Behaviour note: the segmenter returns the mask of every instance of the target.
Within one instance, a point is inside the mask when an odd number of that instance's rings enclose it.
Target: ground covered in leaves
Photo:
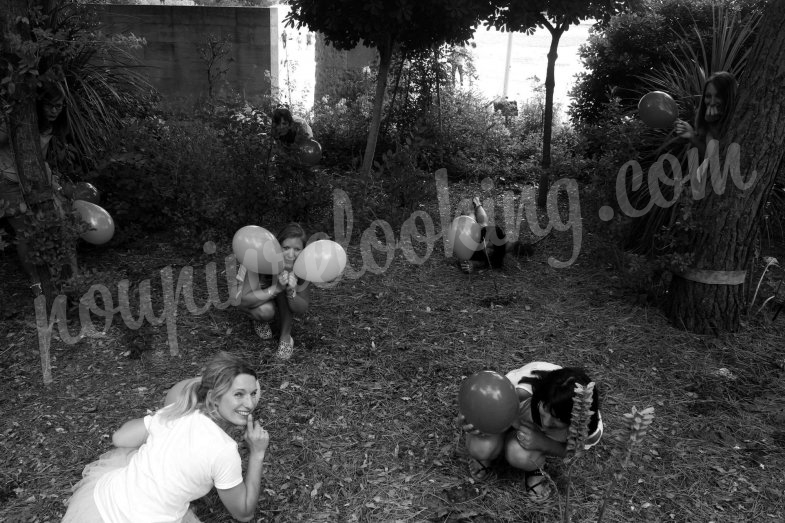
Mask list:
[[[246,319],[230,307],[192,314],[181,301],[175,323],[179,354],[171,356],[165,325],[128,329],[118,314],[106,333],[69,346],[55,335],[51,348],[53,383],[43,386],[34,308],[10,252],[1,257],[0,381],[0,521],[59,521],[65,511],[64,505],[84,466],[110,448],[110,434],[126,420],[158,407],[167,389],[179,380],[194,375],[216,350],[230,350],[258,365],[263,391],[256,414],[272,437],[255,521],[459,522],[558,521],[565,506],[560,498],[538,507],[524,498],[521,474],[503,468],[486,483],[476,484],[468,478],[462,439],[455,423],[458,387],[462,378],[483,368],[505,371],[536,360],[586,367],[601,389],[605,439],[580,459],[571,477],[571,521],[593,521],[615,472],[624,472],[611,495],[604,521],[752,522],[785,520],[785,368],[785,314],[772,323],[761,316],[749,319],[742,332],[718,337],[693,335],[671,327],[658,309],[627,288],[608,262],[608,247],[584,219],[584,239],[579,260],[566,270],[549,267],[547,257],[570,258],[571,232],[556,233],[538,244],[533,257],[508,260],[504,270],[465,275],[444,254],[440,240],[422,265],[407,261],[399,249],[387,271],[344,280],[332,288],[314,289],[310,313],[295,324],[296,355],[286,364],[273,360],[274,343],[258,341]],[[153,238],[121,248],[88,249],[81,253],[83,270],[117,296],[117,283],[127,278],[132,291],[149,278],[156,315],[161,307],[161,270],[170,265],[176,278],[184,267],[193,267],[195,304],[202,305],[208,293],[204,267],[216,262],[221,300],[228,298],[223,266],[228,244],[207,255],[200,245],[176,248],[167,237]],[[655,422],[628,469],[620,469],[624,443],[623,414],[633,408],[655,407]],[[206,523],[232,521],[214,492],[195,503],[197,515]],[[568,480],[564,466],[552,460],[547,467],[563,494]],[[364,263],[357,243],[348,248],[350,265],[358,271]],[[78,308],[69,309],[71,335],[79,330]]]

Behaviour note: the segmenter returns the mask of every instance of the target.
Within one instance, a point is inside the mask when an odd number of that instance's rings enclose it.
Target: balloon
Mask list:
[[[644,95],[640,100],[638,106],[639,115],[644,123],[649,127],[663,129],[670,128],[674,123],[678,116],[678,108],[676,103],[671,96],[664,92],[660,91],[653,91]]]
[[[463,381],[459,390],[459,408],[466,420],[483,433],[492,434],[500,434],[507,430],[516,418],[519,406],[518,398],[513,383],[502,375],[493,371],[481,371],[474,374]]]
[[[448,241],[452,246],[453,251],[460,260],[469,260],[479,247],[481,239],[481,227],[473,219],[468,216],[458,216],[452,223],[448,233]]]
[[[100,202],[100,195],[96,187],[89,183],[85,182],[79,182],[75,184],[73,191],[73,198],[76,200],[83,200],[98,205]]]
[[[330,240],[318,240],[306,246],[296,259],[293,268],[294,273],[297,277],[310,282],[328,282],[337,278],[344,270],[347,260],[346,252],[340,244]]]
[[[74,207],[79,213],[83,221],[93,229],[82,234],[80,237],[89,243],[96,245],[100,245],[110,241],[114,234],[115,226],[112,218],[106,210],[93,203],[82,200],[75,200],[73,203]]]
[[[280,244],[274,235],[263,227],[250,225],[241,228],[235,234],[232,241],[232,249],[238,261],[249,270],[261,274],[273,275],[278,274],[283,270],[284,264],[283,254]]]
[[[322,157],[322,150],[320,144],[315,140],[311,139],[299,146],[300,160],[304,165],[313,166],[318,164]]]

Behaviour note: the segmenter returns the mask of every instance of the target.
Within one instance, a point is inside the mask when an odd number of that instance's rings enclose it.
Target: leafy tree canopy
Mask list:
[[[379,48],[392,42],[397,43],[404,49],[421,49],[443,43],[460,43],[471,39],[475,27],[494,12],[496,2],[489,0],[335,0],[328,2],[321,0],[290,0],[291,12],[285,17],[288,24],[299,28],[305,25],[310,29],[324,34],[327,42],[339,49],[352,49],[359,43],[369,47]]]
[[[505,31],[513,31],[531,33],[538,27],[546,27],[550,25],[566,27],[579,24],[581,20],[595,19],[601,22],[607,21],[611,16],[620,12],[630,5],[630,0],[501,0],[496,2],[498,7],[487,21],[487,25]]]

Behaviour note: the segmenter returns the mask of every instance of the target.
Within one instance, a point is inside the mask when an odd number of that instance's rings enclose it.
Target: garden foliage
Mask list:
[[[645,77],[664,68],[683,47],[689,47],[698,52],[702,42],[710,42],[714,36],[713,18],[718,4],[717,0],[648,0],[641,3],[638,9],[615,16],[592,31],[587,44],[581,46],[580,55],[586,72],[580,74],[571,94],[573,102],[570,108],[570,114],[575,124],[595,124],[602,118],[603,106],[609,99],[618,98],[624,111],[631,112],[637,107],[637,102],[646,89]],[[766,0],[721,0],[727,17],[735,16],[742,23],[751,15],[758,12]]]
[[[325,225],[316,213],[331,203],[331,190],[317,171],[295,164],[286,152],[275,147],[269,136],[270,123],[267,111],[239,103],[212,107],[189,116],[161,115],[134,120],[117,139],[118,147],[125,148],[95,173],[95,184],[103,188],[106,205],[124,232],[132,238],[149,231],[173,231],[177,237],[201,242],[223,240],[244,225],[255,224],[275,228],[287,221],[295,220],[312,229]]]

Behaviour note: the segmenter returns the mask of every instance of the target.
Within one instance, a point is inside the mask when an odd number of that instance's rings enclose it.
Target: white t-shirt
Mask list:
[[[206,495],[214,485],[217,489],[230,489],[243,482],[241,461],[236,442],[215,423],[202,413],[197,411],[166,423],[161,419],[160,412],[156,415],[144,417],[144,423],[148,431],[148,438],[126,467],[111,472],[101,478],[95,486],[94,498],[101,516],[105,521],[115,523],[170,523],[179,522],[186,512],[191,501]]]
[[[507,379],[511,381],[516,388],[524,390],[531,396],[533,393],[531,383],[518,383],[523,378],[534,378],[533,371],[539,370],[544,371],[551,371],[561,369],[561,366],[546,362],[533,362],[511,371],[506,374]],[[589,449],[600,441],[603,431],[603,425],[600,413],[598,413],[598,423],[597,428],[592,434],[588,435],[585,441],[585,449]],[[563,442],[567,440],[569,429],[567,429],[545,431],[546,435],[556,441]],[[523,411],[526,415],[525,420],[533,423],[533,419],[531,416],[531,398],[525,400],[526,405],[524,406]]]

